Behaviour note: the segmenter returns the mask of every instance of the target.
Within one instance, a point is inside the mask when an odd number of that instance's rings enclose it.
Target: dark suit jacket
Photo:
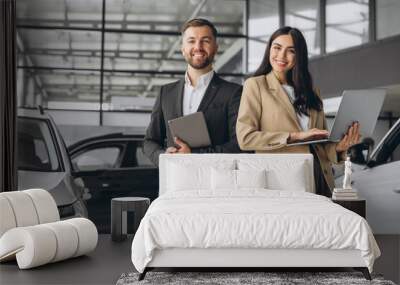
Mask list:
[[[225,81],[215,73],[210,83],[199,106],[198,111],[202,111],[205,117],[212,145],[208,147],[191,149],[193,153],[235,153],[240,152],[236,137],[236,132],[235,128],[242,90],[242,86],[231,82]],[[152,112],[150,124],[147,129],[144,141],[144,152],[154,164],[158,165],[159,155],[165,152],[166,148],[174,145],[173,139],[168,126],[168,120],[183,116],[183,107],[184,79],[162,86],[160,93],[156,101]]]

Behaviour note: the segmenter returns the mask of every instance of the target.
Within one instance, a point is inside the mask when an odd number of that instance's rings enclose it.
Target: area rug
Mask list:
[[[154,284],[161,285],[165,284],[174,285],[198,284],[229,285],[263,284],[270,285],[295,285],[302,284],[347,285],[370,284],[377,285],[395,285],[393,281],[384,280],[381,275],[372,275],[373,281],[366,280],[361,272],[148,272],[144,280],[138,281],[139,273],[132,273],[122,274],[115,285],[139,285]]]

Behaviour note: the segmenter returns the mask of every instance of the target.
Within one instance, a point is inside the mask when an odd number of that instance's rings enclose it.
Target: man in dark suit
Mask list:
[[[197,18],[186,22],[182,28],[182,45],[181,50],[185,60],[188,64],[185,79],[162,86],[152,112],[150,124],[147,129],[144,144],[144,151],[154,164],[158,165],[159,155],[163,153],[231,153],[241,152],[236,137],[235,127],[242,89],[240,85],[223,80],[213,70],[212,63],[218,48],[216,40],[217,32],[213,24],[207,20]],[[198,148],[192,148],[178,138],[173,138],[168,127],[169,120],[193,113],[199,111],[203,112],[211,140],[211,146]]]

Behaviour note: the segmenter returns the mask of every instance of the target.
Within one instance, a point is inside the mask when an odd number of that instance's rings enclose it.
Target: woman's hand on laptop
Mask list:
[[[315,128],[302,132],[294,132],[290,133],[288,141],[288,143],[298,142],[301,141],[305,141],[323,139],[328,137],[329,133],[327,130],[323,130]]]
[[[336,147],[336,151],[338,152],[342,152],[347,151],[349,147],[360,142],[360,133],[359,131],[360,125],[358,122],[354,122],[342,139],[337,145]]]

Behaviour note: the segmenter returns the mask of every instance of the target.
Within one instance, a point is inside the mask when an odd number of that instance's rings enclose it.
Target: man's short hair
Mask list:
[[[183,35],[186,30],[191,27],[198,27],[207,26],[210,28],[215,39],[217,38],[217,31],[214,25],[209,21],[203,18],[196,18],[189,20],[183,24],[182,28],[181,29],[181,34]]]

